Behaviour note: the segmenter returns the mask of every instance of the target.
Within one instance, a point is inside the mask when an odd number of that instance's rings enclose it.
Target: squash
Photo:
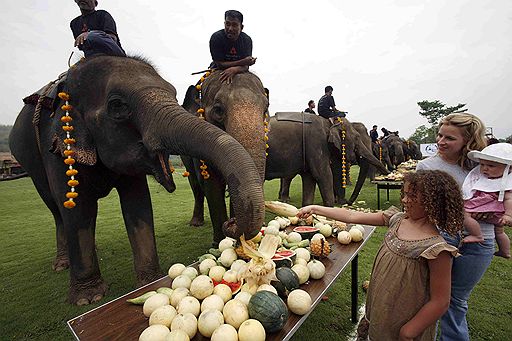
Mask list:
[[[317,260],[313,260],[309,262],[307,266],[310,273],[310,277],[313,279],[321,279],[325,274],[325,267],[323,263]]]
[[[242,259],[237,259],[237,260],[233,262],[230,268],[230,270],[233,270],[237,272],[244,266],[245,266],[246,263],[247,262]]]
[[[303,248],[297,248],[296,250],[295,248],[296,256],[297,258],[301,258],[305,260],[306,260],[307,263],[310,259],[310,253],[307,249]]]
[[[287,302],[288,308],[294,313],[298,315],[304,315],[310,311],[312,303],[312,300],[309,294],[305,291],[301,289],[298,289],[291,292],[288,297]]]
[[[186,266],[180,263],[176,263],[171,266],[168,271],[168,276],[173,280],[180,275],[185,270]]]
[[[295,263],[294,261],[294,265],[299,264],[306,265],[306,267],[308,263],[309,262],[302,258],[296,258]]]
[[[208,276],[204,275],[200,275],[193,280],[190,286],[190,293],[197,299],[201,300],[209,296],[213,293],[214,289],[214,284],[212,279]]]
[[[332,226],[328,224],[322,224],[322,225],[319,232],[325,237],[330,237],[332,234]]]
[[[238,272],[234,270],[228,270],[224,273],[223,278],[223,279],[225,282],[232,283],[237,283],[238,281]]]
[[[239,300],[229,300],[225,305],[223,311],[224,321],[229,324],[238,329],[243,322],[249,319],[249,314],[247,306]]]
[[[288,318],[288,308],[282,299],[275,294],[269,291],[264,290],[258,292],[251,297],[248,306],[249,314],[250,318],[258,320],[263,326],[266,332],[272,333],[281,330],[284,326]]]
[[[196,335],[197,331],[197,319],[194,315],[190,313],[184,314],[178,314],[173,320],[171,324],[171,331],[177,330],[177,329],[185,331],[191,340]]]
[[[221,311],[223,310],[224,305],[224,301],[219,295],[213,294],[213,295],[206,297],[201,303],[201,312],[204,312],[205,310],[214,309]]]
[[[177,313],[174,307],[173,307],[169,305],[165,305],[158,308],[152,312],[149,318],[149,326],[158,324],[163,325],[169,328],[171,324],[172,320],[173,320]]]
[[[242,323],[238,332],[238,341],[265,341],[266,337],[265,329],[262,324],[258,321],[254,319],[250,319]]]
[[[351,242],[352,238],[349,232],[345,231],[340,231],[338,234],[337,238],[340,243],[343,244],[348,244]]]
[[[351,240],[354,242],[358,242],[362,240],[363,238],[363,233],[357,228],[351,228],[349,231],[350,237],[351,235]]]
[[[190,341],[190,339],[188,335],[185,331],[177,329],[170,332],[170,333],[165,340],[166,341]]]
[[[162,306],[169,305],[169,297],[166,295],[161,293],[157,293],[148,298],[144,303],[143,308],[143,312],[146,317],[148,317],[158,308]]]
[[[300,234],[292,231],[288,234],[287,241],[291,243],[297,243],[303,240]]]
[[[213,333],[211,337],[211,341],[238,341],[238,333],[236,329],[232,326],[228,324],[224,324],[220,326],[213,332]]]
[[[315,233],[311,239],[311,241],[312,241],[319,239],[324,239],[325,241],[325,236],[321,233],[316,233],[316,235]]]
[[[300,285],[298,276],[294,271],[289,268],[284,267],[276,269],[276,276],[278,280],[271,281],[271,284],[276,290],[279,296],[285,298],[287,297],[289,292],[293,290],[298,289]]]
[[[306,283],[309,279],[309,270],[307,266],[299,264],[295,264],[291,269],[293,271],[297,274],[297,276],[299,279],[299,283],[302,284]]]
[[[198,319],[198,329],[201,335],[210,338],[215,330],[216,329],[223,324],[224,324],[224,320],[223,316],[221,312],[217,310],[207,310],[202,312]]]
[[[170,332],[169,330],[166,326],[162,325],[151,325],[143,331],[139,337],[139,341],[165,341],[167,336],[171,333]]]
[[[364,235],[365,230],[364,226],[359,224],[355,224],[357,225],[353,225],[351,228],[351,229],[355,228],[359,229]]]
[[[196,317],[198,317],[200,312],[200,304],[197,298],[190,296],[185,296],[179,303],[176,309],[178,313],[184,315],[182,314],[190,313],[194,315]]]

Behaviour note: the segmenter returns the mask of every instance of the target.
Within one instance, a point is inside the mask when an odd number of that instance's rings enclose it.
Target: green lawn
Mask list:
[[[131,251],[120,212],[118,197],[115,191],[100,201],[96,237],[102,275],[109,285],[108,296],[98,304],[84,307],[71,306],[65,302],[68,283],[68,270],[57,274],[50,269],[55,251],[55,233],[53,219],[36,192],[29,178],[14,181],[0,182],[0,293],[3,300],[0,311],[0,340],[71,340],[72,336],[65,325],[66,321],[95,307],[132,290],[135,282]],[[177,190],[170,195],[152,179],[148,177],[153,202],[157,243],[161,266],[164,271],[174,262],[190,263],[209,248],[211,243],[211,226],[207,217],[207,225],[200,228],[188,227],[193,205],[193,197],[186,179],[176,175]],[[472,340],[512,340],[512,280],[512,262],[496,258],[471,297],[469,316]],[[320,303],[305,323],[294,336],[294,340],[349,340],[354,327],[350,321],[350,270],[347,270],[328,293],[329,299]],[[373,259],[384,234],[384,228],[378,228],[360,254],[359,263],[360,280],[368,279]],[[367,182],[359,198],[366,201],[369,207],[376,208],[375,187]],[[276,200],[279,185],[278,181],[265,182],[266,200]],[[300,181],[297,177],[292,183],[291,203],[300,207]],[[391,203],[398,205],[398,191],[391,191]],[[360,292],[360,301],[364,301],[364,295]],[[316,202],[321,203],[318,193]]]

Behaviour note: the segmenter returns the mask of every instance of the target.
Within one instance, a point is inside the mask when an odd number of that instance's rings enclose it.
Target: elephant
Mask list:
[[[114,187],[118,191],[123,216],[134,257],[134,267],[139,285],[153,281],[161,276],[155,241],[152,207],[146,176],[150,173],[169,192],[176,190],[168,160],[170,154],[182,154],[201,158],[221,172],[228,183],[237,221],[234,227],[233,238],[243,233],[250,238],[257,234],[264,219],[264,199],[259,172],[250,156],[238,142],[222,130],[189,114],[177,102],[175,88],[161,77],[149,63],[140,58],[128,57],[94,56],[69,69],[61,98],[52,109],[43,108],[36,114],[34,104],[26,104],[17,118],[10,136],[10,149],[31,178],[40,196],[53,215],[57,234],[57,254],[54,264],[56,270],[70,266],[69,302],[78,305],[88,304],[99,300],[105,295],[107,286],[100,273],[95,246],[95,229],[99,198],[105,197]],[[62,205],[69,191],[64,154],[69,155],[69,147],[74,154],[78,196],[74,201],[76,207],[69,209]],[[61,117],[66,115],[65,110],[70,110],[73,129],[70,133],[75,143],[64,132]],[[65,96],[69,96],[69,102],[63,107]]]
[[[291,180],[295,175],[300,174],[303,182],[302,205],[313,204],[315,184],[317,182],[325,206],[333,206],[335,202],[341,204],[347,203],[351,204],[355,201],[364,182],[368,171],[368,165],[373,164],[380,172],[388,173],[384,166],[373,156],[370,149],[364,144],[357,131],[346,118],[342,118],[345,135],[344,142],[342,135],[342,126],[339,122],[331,125],[330,121],[316,115],[299,113],[284,113],[290,119],[284,120],[279,120],[274,116],[270,118],[269,148],[267,160],[265,179],[283,178],[280,194],[280,199],[284,201],[287,199]],[[342,140],[345,144],[346,164],[359,164],[361,168],[354,190],[349,200],[345,200],[345,190],[342,186]],[[302,114],[305,118],[308,123],[302,123]],[[280,117],[283,113],[278,113]]]
[[[401,138],[395,135],[391,134],[382,140],[383,145],[387,148],[389,155],[390,160],[392,165],[396,167],[400,164],[405,161],[404,144]]]
[[[402,140],[403,142],[403,147],[406,160],[412,159],[415,160],[421,160],[422,158],[422,154],[420,149],[418,145],[415,141],[411,140]]]
[[[393,171],[395,167],[394,166],[389,156],[389,152],[387,146],[383,143],[381,139],[380,139],[375,143],[372,142],[372,151],[375,157],[379,159],[382,163],[386,165],[386,166],[389,171]]]
[[[197,109],[204,109],[204,120],[220,128],[236,139],[246,150],[251,157],[259,175],[258,185],[263,189],[266,156],[265,155],[265,119],[268,115],[268,91],[264,88],[260,79],[254,74],[250,72],[241,73],[234,76],[231,85],[220,81],[221,72],[206,73],[203,81],[200,85],[200,93],[196,86],[189,86],[182,106],[191,113],[198,116]],[[201,174],[201,161],[197,158],[182,156],[182,160],[190,174],[188,178],[195,197],[194,212],[189,225],[198,226],[204,224],[204,197],[206,196],[213,228],[213,239],[215,247],[224,237],[222,225],[228,216],[225,200],[226,178],[212,165],[206,164],[208,171],[209,178],[205,180]],[[242,174],[246,170],[241,167],[237,170]]]

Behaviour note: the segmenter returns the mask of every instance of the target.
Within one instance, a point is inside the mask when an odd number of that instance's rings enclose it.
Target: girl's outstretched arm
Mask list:
[[[427,328],[436,322],[448,309],[450,301],[451,279],[451,270],[452,258],[448,251],[442,251],[437,258],[428,260],[428,264],[430,273],[430,300],[418,311],[416,315],[403,326],[400,331],[400,341],[412,340],[423,332]]]
[[[307,218],[312,214],[316,214],[340,221],[348,223],[364,224],[369,225],[374,225],[379,226],[386,225],[382,212],[383,211],[379,211],[374,213],[368,213],[356,211],[348,210],[344,208],[328,207],[317,205],[309,205],[301,208],[297,214],[297,217],[302,218]]]

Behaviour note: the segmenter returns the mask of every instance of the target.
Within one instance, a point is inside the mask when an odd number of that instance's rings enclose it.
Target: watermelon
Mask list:
[[[281,330],[284,326],[288,318],[288,308],[284,301],[277,295],[269,291],[263,290],[255,293],[251,298],[248,305],[249,317],[258,320],[263,326],[266,332],[271,333]]]
[[[312,238],[314,234],[318,233],[320,229],[310,226],[298,226],[293,229],[293,231],[298,233],[301,234],[302,239],[310,239]]]

